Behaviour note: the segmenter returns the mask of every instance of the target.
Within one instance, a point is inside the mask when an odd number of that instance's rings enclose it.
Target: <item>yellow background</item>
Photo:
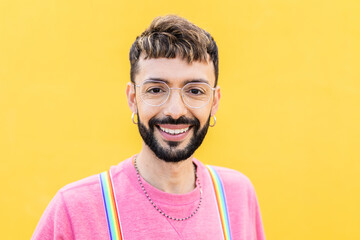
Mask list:
[[[43,211],[58,189],[71,182],[105,170],[140,150],[141,142],[136,126],[132,124],[124,92],[129,76],[128,51],[135,37],[143,31],[155,16],[173,13],[183,16],[209,31],[217,41],[220,51],[220,74],[219,83],[222,89],[222,97],[217,126],[211,129],[196,157],[206,163],[234,168],[249,176],[256,188],[262,213],[267,239],[282,240],[328,239],[360,239],[360,73],[360,2],[356,0],[327,1],[323,0],[256,0],[230,1],[226,0],[140,1],[1,0],[0,5],[0,113],[1,239],[29,239]]]

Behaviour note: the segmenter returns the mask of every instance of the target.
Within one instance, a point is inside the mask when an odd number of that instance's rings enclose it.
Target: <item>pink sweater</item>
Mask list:
[[[117,202],[124,239],[183,239],[194,240],[223,239],[221,233],[221,225],[217,211],[216,202],[209,173],[204,165],[194,158],[194,162],[197,166],[198,176],[203,192],[203,199],[199,211],[190,219],[183,221],[174,221],[163,216],[153,207],[144,194],[138,182],[136,172],[130,158],[115,166],[111,167]],[[86,240],[93,239],[110,239],[109,235],[99,179],[99,175],[95,175],[63,187],[51,201],[41,218],[33,235],[32,240],[63,239],[82,239]],[[248,178],[239,172],[230,169],[215,167],[223,182],[227,199],[232,239],[237,240],[261,240],[265,239],[258,203],[254,189]],[[155,204],[168,215],[179,218],[186,217],[192,213],[198,205],[200,197],[200,192],[198,188],[186,194],[171,194],[163,192],[153,187],[142,179],[145,188]]]

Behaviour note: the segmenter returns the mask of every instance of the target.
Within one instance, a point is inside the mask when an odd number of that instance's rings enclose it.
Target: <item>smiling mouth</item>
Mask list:
[[[189,127],[188,127],[180,129],[175,129],[163,128],[165,127],[158,126],[160,130],[164,132],[172,135],[176,135],[181,134],[186,132],[191,128]]]
[[[167,124],[163,125],[155,125],[162,134],[162,135],[173,136],[173,137],[177,136],[181,137],[180,136],[188,135],[187,134],[192,127],[192,125],[178,125]]]

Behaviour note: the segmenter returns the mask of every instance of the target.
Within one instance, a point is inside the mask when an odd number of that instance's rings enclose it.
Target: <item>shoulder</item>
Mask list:
[[[72,202],[76,202],[77,200],[82,201],[86,201],[92,199],[93,201],[95,197],[102,198],[101,191],[100,173],[93,175],[79,180],[66,185],[59,190],[58,194],[62,195],[62,196],[67,203],[67,199]],[[110,169],[112,176],[121,176],[126,170],[126,165],[130,165],[128,159],[115,166],[112,166]]]
[[[232,227],[232,233],[235,236],[247,236],[246,239],[265,239],[259,206],[254,187],[249,178],[240,172],[232,169],[221,167],[213,166],[223,183],[230,220]]]
[[[91,189],[95,187],[99,187],[98,181],[96,175],[94,175],[67,185],[59,190],[48,205],[39,222],[34,232],[32,239],[75,239],[74,233],[73,218],[78,215],[81,216],[83,212],[83,206],[90,205],[85,202],[89,201],[89,197],[95,198],[93,197],[101,194],[89,194],[93,191]]]
[[[83,222],[87,222],[88,224],[96,222],[101,218],[105,219],[103,203],[103,199],[99,174],[96,174],[82,179],[66,185],[59,190],[48,205],[37,226],[32,239],[75,239],[74,234],[74,229],[83,229],[90,225],[84,225]],[[116,166],[111,167],[111,173],[118,176],[123,176],[125,160]]]
[[[228,168],[217,166],[212,166],[216,171],[219,175],[221,177],[222,181],[230,184],[235,183],[239,184],[252,185],[250,180],[247,176],[240,172],[236,170]]]
[[[254,187],[251,181],[247,176],[240,172],[236,170],[228,168],[217,166],[212,166],[215,170],[219,176],[223,184],[226,191],[226,192],[241,193],[252,196],[255,192]]]
[[[96,174],[74,182],[66,185],[63,187],[58,191],[58,195],[59,195],[66,199],[70,199],[73,201],[80,198],[82,199],[86,198],[89,194],[96,192],[96,190],[100,188],[99,174]]]

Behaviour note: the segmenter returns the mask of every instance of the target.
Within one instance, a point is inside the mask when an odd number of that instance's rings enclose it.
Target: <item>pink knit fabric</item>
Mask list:
[[[223,239],[220,221],[216,205],[215,197],[209,173],[202,163],[194,158],[194,163],[198,166],[197,170],[203,193],[203,199],[199,211],[191,218],[185,221],[176,221],[168,219],[155,210],[144,194],[138,182],[136,172],[132,162],[132,157],[110,168],[113,180],[124,240],[145,239],[163,239],[212,240]],[[51,201],[40,220],[32,238],[33,240],[62,239],[82,239],[86,240],[93,239],[110,239],[107,224],[98,174],[68,185],[61,189]],[[265,239],[257,198],[253,186],[247,177],[234,170],[219,167],[215,167],[223,182],[227,199],[232,239],[237,240],[261,240]],[[163,192],[153,187],[142,179],[145,188],[155,204],[170,216],[180,218],[189,216],[199,204],[200,192],[198,188],[187,194],[171,194]]]

